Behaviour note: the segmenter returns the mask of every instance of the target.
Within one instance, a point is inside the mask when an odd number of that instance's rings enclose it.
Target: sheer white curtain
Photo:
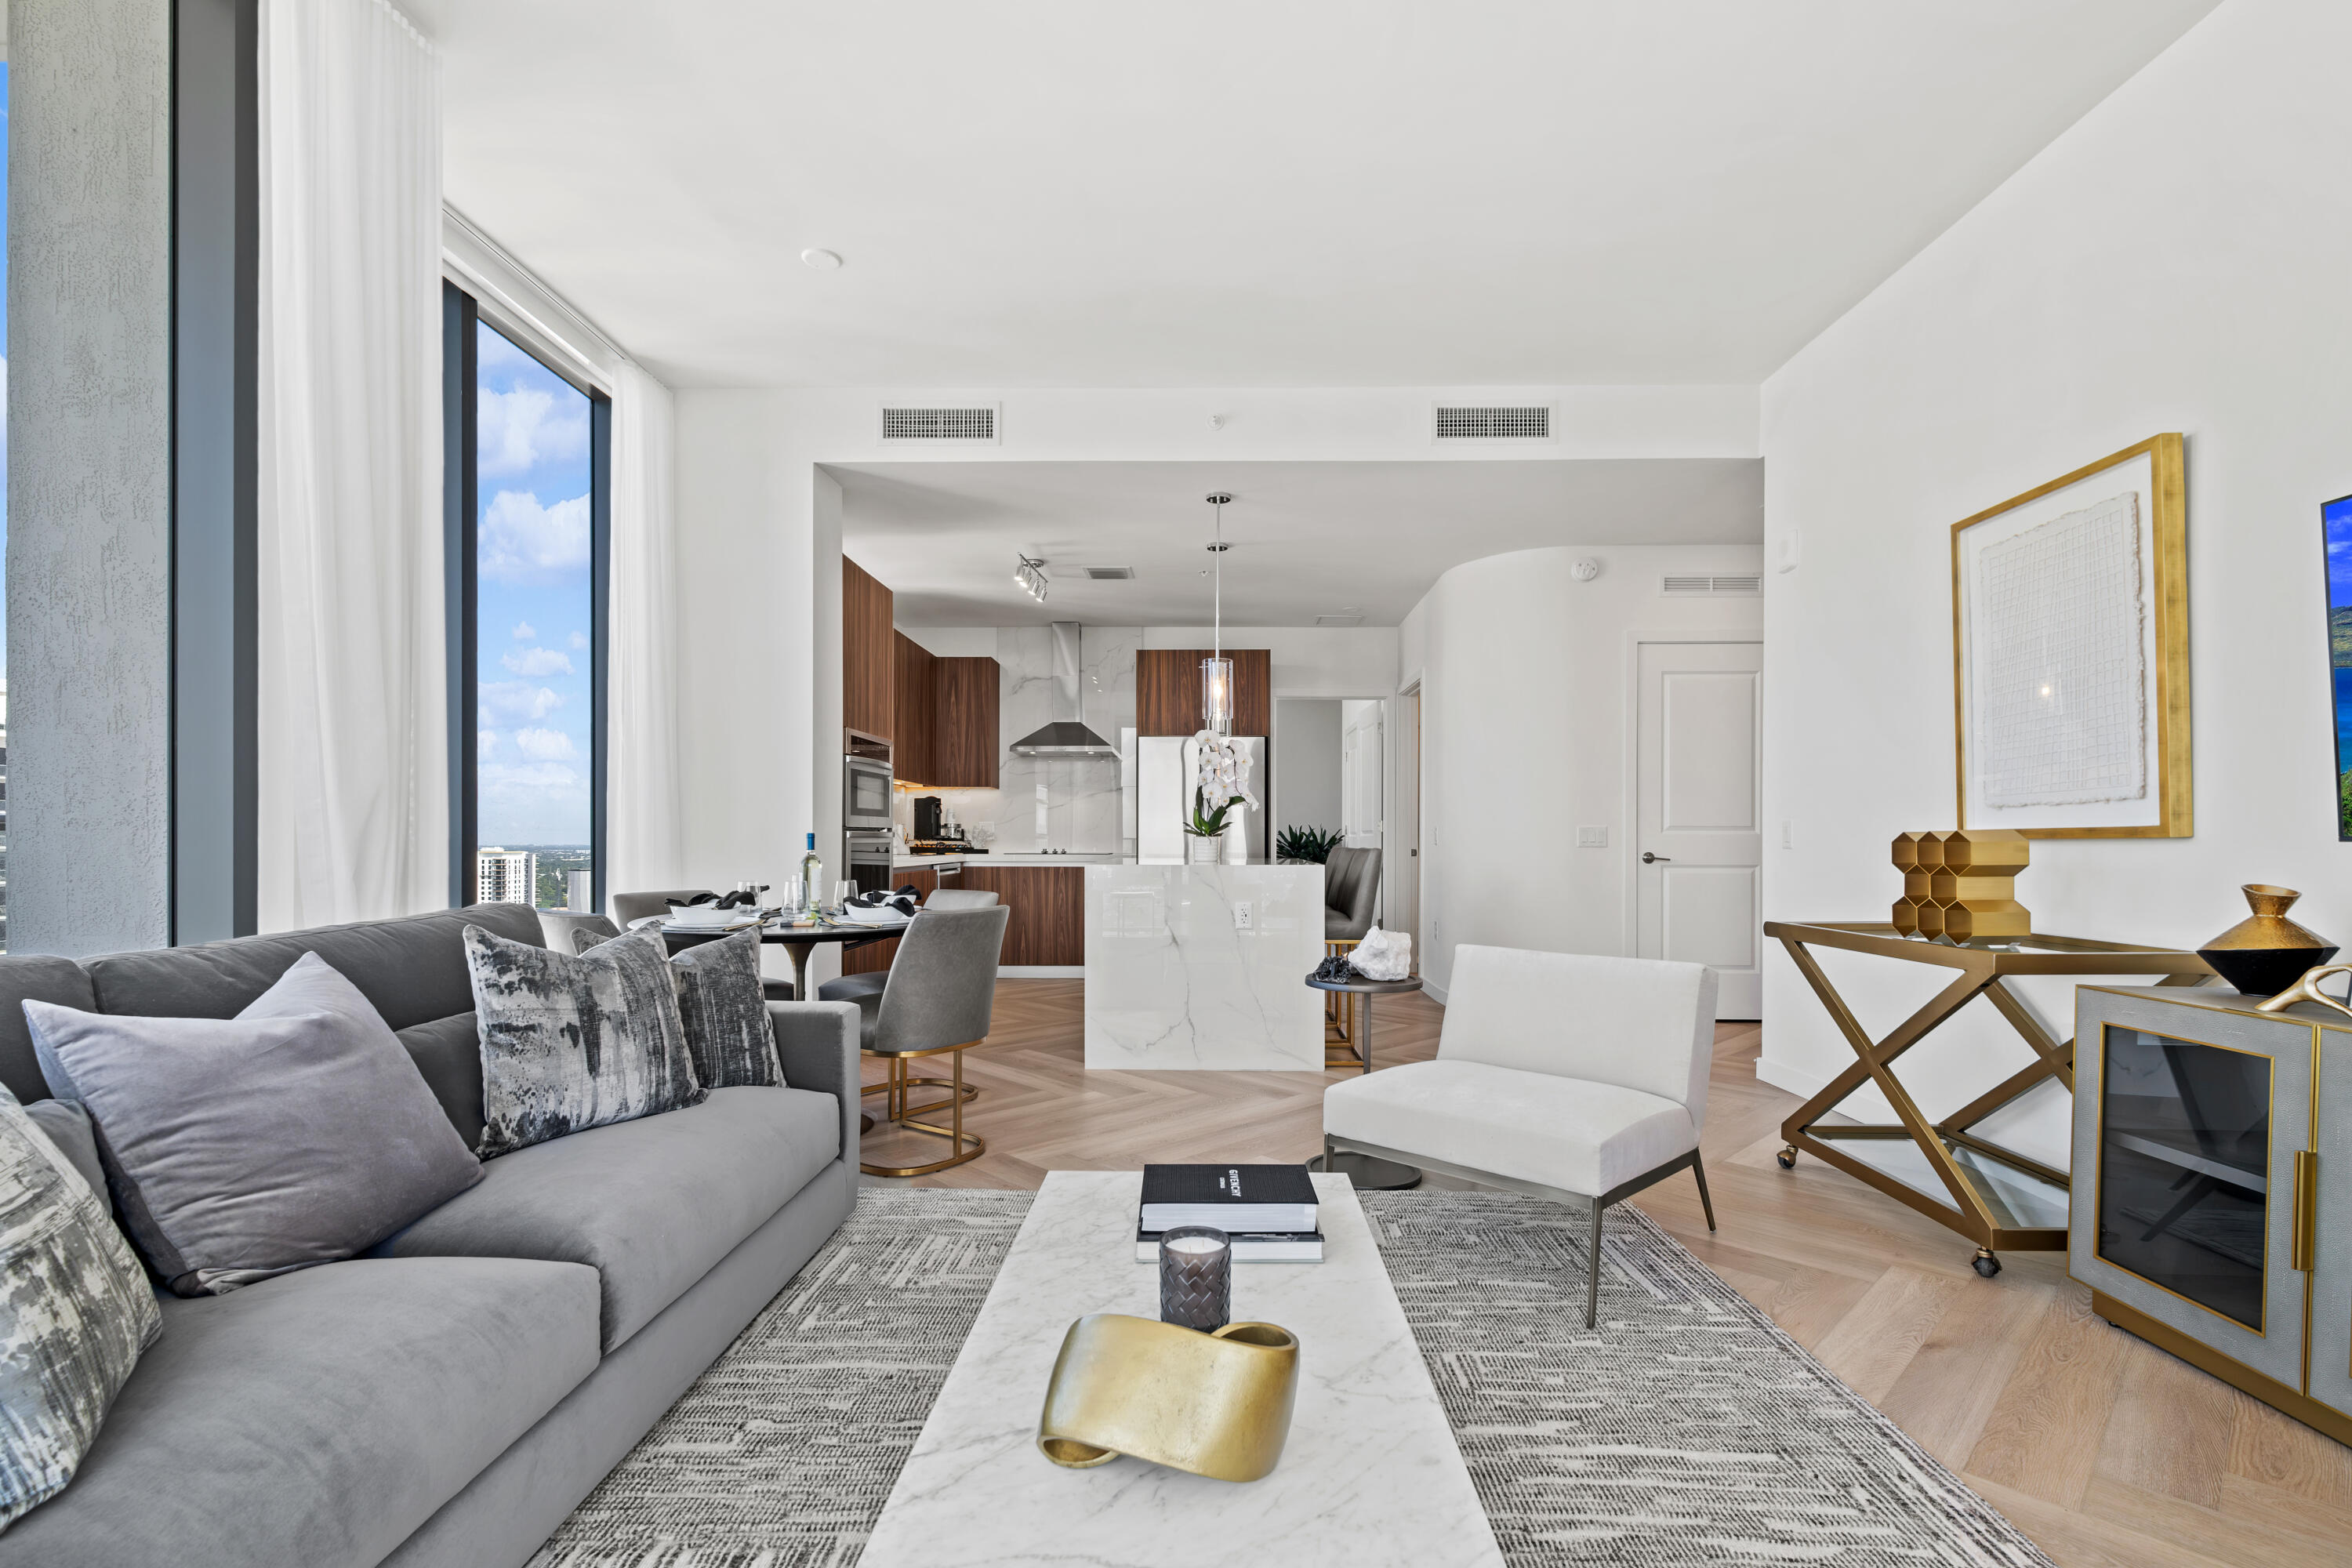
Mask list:
[[[609,597],[606,889],[624,891],[677,886],[683,862],[677,700],[675,592],[674,417],[672,393],[639,368],[625,362],[614,374]]]
[[[440,93],[434,50],[384,0],[263,0],[260,8],[260,243],[258,386],[259,916],[263,931],[401,914],[446,905],[447,879],[440,416]]]

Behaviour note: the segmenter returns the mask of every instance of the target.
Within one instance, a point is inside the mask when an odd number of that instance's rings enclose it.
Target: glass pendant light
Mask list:
[[[1204,728],[1223,737],[1233,733],[1234,700],[1234,661],[1222,655],[1221,556],[1227,548],[1222,538],[1222,508],[1233,499],[1228,492],[1217,491],[1205,498],[1216,510],[1216,535],[1209,550],[1214,554],[1213,614],[1214,617],[1213,656],[1202,662],[1202,710]]]

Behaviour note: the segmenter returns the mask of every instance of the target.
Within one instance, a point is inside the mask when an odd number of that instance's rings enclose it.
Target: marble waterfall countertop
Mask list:
[[[1322,995],[1303,983],[1323,958],[1323,868],[1259,863],[1242,865],[1088,865],[1085,879],[1085,1060],[1089,1068],[1323,1071]]]

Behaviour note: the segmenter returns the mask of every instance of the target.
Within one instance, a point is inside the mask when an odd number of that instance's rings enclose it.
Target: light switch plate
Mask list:
[[[1782,819],[1780,826],[1780,847],[1785,849],[1794,849],[1794,827],[1792,819]]]
[[[1577,846],[1580,847],[1606,847],[1608,841],[1608,831],[1605,826],[1586,826],[1577,828]]]

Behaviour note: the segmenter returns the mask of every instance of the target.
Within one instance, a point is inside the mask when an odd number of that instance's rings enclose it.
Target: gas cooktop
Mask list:
[[[920,856],[961,856],[984,854],[988,852],[960,841],[936,840],[910,840],[907,847],[908,853]]]

